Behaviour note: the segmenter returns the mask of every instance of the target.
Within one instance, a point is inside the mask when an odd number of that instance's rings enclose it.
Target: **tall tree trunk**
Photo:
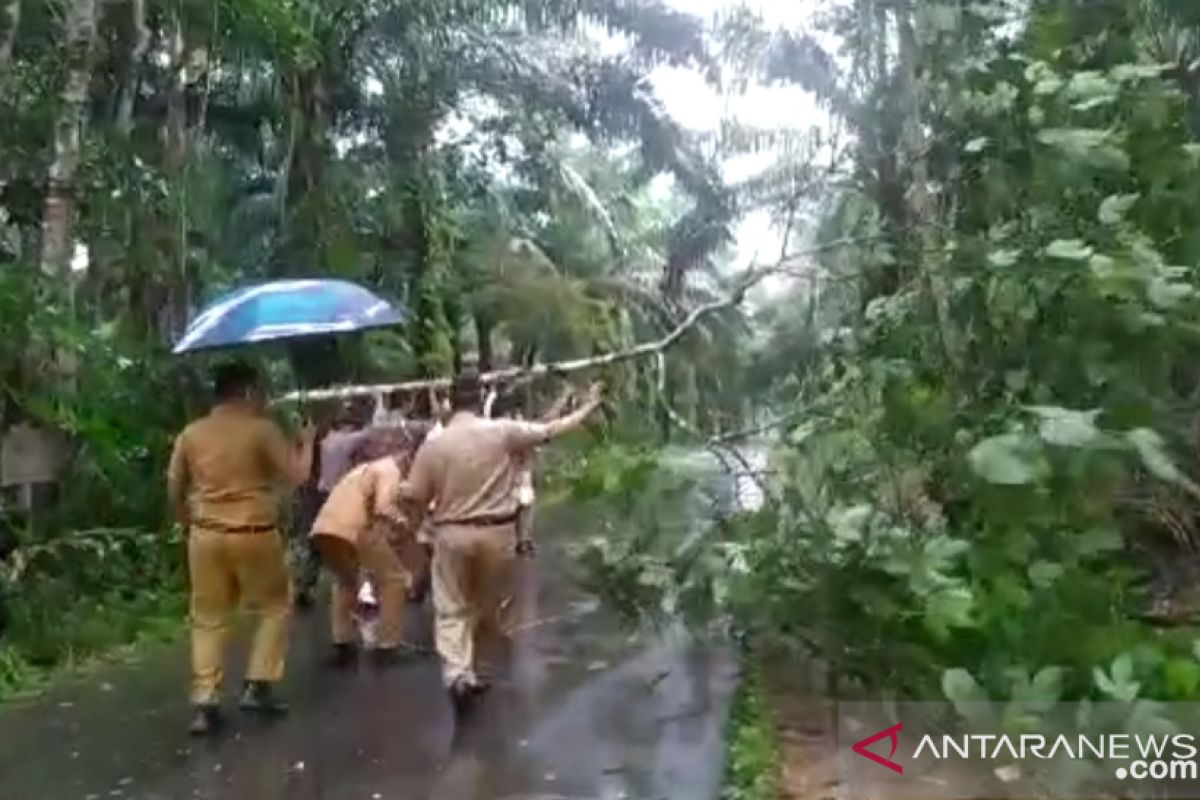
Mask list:
[[[172,14],[170,48],[172,80],[168,94],[165,138],[164,167],[173,190],[174,208],[161,222],[160,241],[166,273],[161,292],[161,313],[157,325],[162,341],[169,341],[181,331],[186,311],[185,304],[187,278],[186,169],[189,151],[187,100],[189,50],[183,24],[182,9],[176,5]]]
[[[291,89],[291,100],[294,110],[289,151],[282,222],[284,231],[283,270],[292,275],[312,276],[326,267],[324,255],[327,196],[323,188],[325,182],[325,166],[329,157],[328,132],[330,125],[329,98],[322,73],[316,69],[308,69],[294,76]]]
[[[75,176],[81,153],[93,47],[96,29],[96,0],[70,0],[63,30],[67,68],[67,77],[60,95],[60,107],[55,127],[54,154],[49,172],[42,226],[41,271],[48,276],[62,276],[67,272],[72,252],[72,239],[75,208]]]
[[[947,366],[956,371],[959,365],[959,344],[950,315],[949,301],[950,289],[942,265],[944,257],[941,253],[939,229],[939,212],[936,199],[929,190],[931,177],[927,143],[922,124],[925,117],[924,93],[920,79],[920,55],[918,35],[910,8],[896,11],[900,59],[897,76],[903,108],[902,149],[908,162],[909,190],[907,194],[907,217],[916,230],[909,233],[910,257],[925,291],[936,325]]]
[[[405,275],[406,293],[412,313],[410,325],[412,347],[422,376],[437,375],[451,367],[454,353],[447,353],[444,346],[450,338],[444,297],[450,260],[448,237],[438,224],[444,200],[440,183],[430,155],[439,118],[439,109],[429,96],[429,86],[413,85],[387,125],[385,139],[389,158],[404,170],[404,179],[396,189],[401,195],[400,236],[407,266]]]
[[[150,45],[151,35],[146,19],[146,0],[130,0],[130,23],[133,36],[133,41],[128,57],[124,84],[121,90],[116,116],[116,127],[127,138],[132,132],[135,103],[140,87],[141,67]]]
[[[20,23],[22,6],[20,0],[8,0],[4,4],[4,12],[0,16],[3,20],[0,30],[0,79],[6,73],[9,62],[10,62]]]
[[[491,371],[494,367],[494,350],[493,341],[494,323],[490,316],[484,312],[476,311],[473,316],[477,342],[479,365],[480,370],[484,372]]]

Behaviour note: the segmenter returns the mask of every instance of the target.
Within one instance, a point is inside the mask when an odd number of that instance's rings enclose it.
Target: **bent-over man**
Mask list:
[[[278,490],[280,482],[299,487],[308,477],[312,454],[312,432],[306,429],[299,442],[289,443],[278,426],[264,416],[265,400],[256,370],[242,363],[219,367],[214,377],[216,404],[207,416],[190,424],[177,438],[168,470],[168,496],[177,520],[187,529],[191,599],[192,701],[196,711],[190,730],[195,736],[210,733],[219,723],[219,694],[223,677],[223,657],[231,616],[240,603],[258,617],[239,705],[243,710],[268,714],[285,712],[273,689],[284,673],[291,600],[290,579],[283,540],[278,527]]]
[[[572,414],[546,424],[486,419],[480,416],[483,399],[479,373],[471,367],[458,374],[452,388],[453,415],[440,437],[427,441],[418,452],[404,488],[408,510],[415,531],[426,513],[431,513],[434,537],[433,590],[436,647],[443,663],[443,680],[457,706],[488,687],[479,672],[480,649],[494,644],[499,635],[499,606],[509,592],[517,539],[519,461],[533,449],[579,426],[601,405],[599,386],[593,387],[588,401]]]
[[[425,437],[427,426],[410,425],[401,431],[391,432],[379,445],[359,448],[354,457],[356,464],[336,485],[313,525],[313,536],[332,535],[354,542],[358,564],[378,596],[379,630],[372,657],[378,665],[395,664],[402,651],[415,649],[403,641],[403,614],[406,596],[412,585],[420,560],[415,552],[419,547],[401,509],[401,481],[407,474],[415,452]],[[356,659],[358,639],[353,613],[360,591],[354,575],[335,575],[331,609],[332,638],[334,651],[332,661],[335,666],[347,666]]]

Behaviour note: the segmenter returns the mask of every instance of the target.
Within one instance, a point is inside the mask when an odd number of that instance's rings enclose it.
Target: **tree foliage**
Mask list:
[[[689,66],[718,81],[720,69],[703,21],[658,2],[465,0],[130,0],[123,2],[6,0],[0,4],[0,332],[0,368],[4,382],[0,430],[24,421],[63,432],[73,445],[61,500],[37,531],[9,512],[4,533],[24,553],[62,539],[62,558],[41,557],[9,577],[16,618],[40,601],[27,587],[37,582],[91,592],[94,569],[116,571],[102,580],[124,587],[131,550],[105,548],[99,568],[71,544],[80,529],[160,531],[165,525],[159,478],[171,436],[202,403],[197,361],[169,361],[167,349],[202,303],[235,286],[277,277],[324,276],[355,279],[410,309],[408,329],[294,352],[287,371],[271,358],[274,374],[306,385],[355,378],[392,380],[444,373],[473,353],[487,363],[583,356],[668,332],[691,307],[719,290],[713,278],[737,210],[735,191],[721,180],[714,153],[667,114],[646,78],[659,65]],[[732,379],[690,366],[709,356],[733,363],[739,321],[728,314],[686,343],[685,358],[672,365],[672,385],[697,386],[723,402],[691,409],[701,424],[713,425],[739,411]],[[632,365],[611,376],[619,397],[646,395],[654,385],[644,369]],[[156,549],[162,571],[135,582],[141,587],[174,588],[180,564]],[[630,412],[623,420],[654,436],[654,421]],[[620,48],[600,48],[596,32],[621,38]],[[30,622],[19,636],[28,644],[39,625]]]
[[[760,353],[776,377],[755,380],[797,411],[772,442],[768,503],[708,530],[709,558],[693,558],[664,592],[707,591],[758,643],[807,651],[827,667],[836,695],[1011,699],[1040,685],[1049,699],[1126,697],[1194,698],[1200,669],[1187,634],[1152,630],[1141,618],[1156,588],[1148,554],[1167,552],[1177,565],[1195,551],[1197,375],[1198,148],[1193,45],[1197,22],[1189,4],[1125,0],[1092,4],[1067,0],[887,3],[838,3],[813,31],[769,32],[753,19],[734,17],[728,33],[749,69],[815,92],[852,145],[832,155],[830,178],[805,199],[816,220],[808,235],[820,247],[789,300],[760,318],[768,327]],[[667,550],[646,555],[678,564]],[[1120,660],[1124,684],[1110,676]]]

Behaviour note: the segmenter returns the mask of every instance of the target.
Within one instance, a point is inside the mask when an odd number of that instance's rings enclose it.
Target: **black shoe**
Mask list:
[[[480,696],[488,692],[492,687],[492,683],[486,679],[481,678],[468,685],[472,696]]]
[[[328,663],[330,667],[337,669],[342,669],[350,667],[357,661],[359,653],[357,646],[352,643],[335,643],[332,647],[332,651]]]
[[[449,685],[447,689],[452,703],[456,712],[461,713],[466,712],[470,707],[472,702],[475,698],[476,694],[473,690],[473,684],[465,679],[459,678]]]
[[[189,727],[189,734],[198,737],[211,735],[217,731],[221,724],[220,709],[214,705],[200,705],[195,707],[195,712]]]
[[[239,707],[244,711],[269,716],[279,716],[287,713],[288,707],[275,696],[272,684],[262,681],[248,681],[239,702]]]

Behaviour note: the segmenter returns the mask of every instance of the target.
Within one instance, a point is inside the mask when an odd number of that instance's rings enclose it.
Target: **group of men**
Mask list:
[[[343,450],[326,446],[322,474],[337,478],[323,481],[309,500],[319,506],[311,530],[313,542],[335,539],[348,544],[349,559],[325,559],[335,583],[331,600],[333,663],[344,666],[357,658],[358,634],[352,613],[362,577],[370,579],[379,603],[379,634],[371,655],[381,665],[396,663],[408,648],[403,638],[403,603],[421,598],[423,575],[431,577],[436,651],[441,659],[444,685],[458,707],[488,689],[487,660],[505,634],[501,615],[512,594],[515,558],[529,550],[528,519],[532,498],[530,463],[536,448],[583,424],[602,404],[598,385],[573,412],[538,422],[523,422],[516,413],[497,420],[484,413],[484,388],[477,370],[467,367],[453,381],[445,420],[401,424],[382,436],[347,438]],[[266,396],[256,371],[242,363],[219,367],[214,380],[216,403],[209,414],[188,426],[177,438],[168,471],[168,493],[176,519],[188,530],[188,560],[191,591],[193,735],[206,735],[219,727],[225,645],[232,615],[240,607],[258,616],[239,706],[245,711],[271,716],[287,711],[275,688],[283,677],[292,603],[292,585],[279,518],[279,486],[304,486],[313,467],[314,431],[306,427],[293,442],[266,415]]]

